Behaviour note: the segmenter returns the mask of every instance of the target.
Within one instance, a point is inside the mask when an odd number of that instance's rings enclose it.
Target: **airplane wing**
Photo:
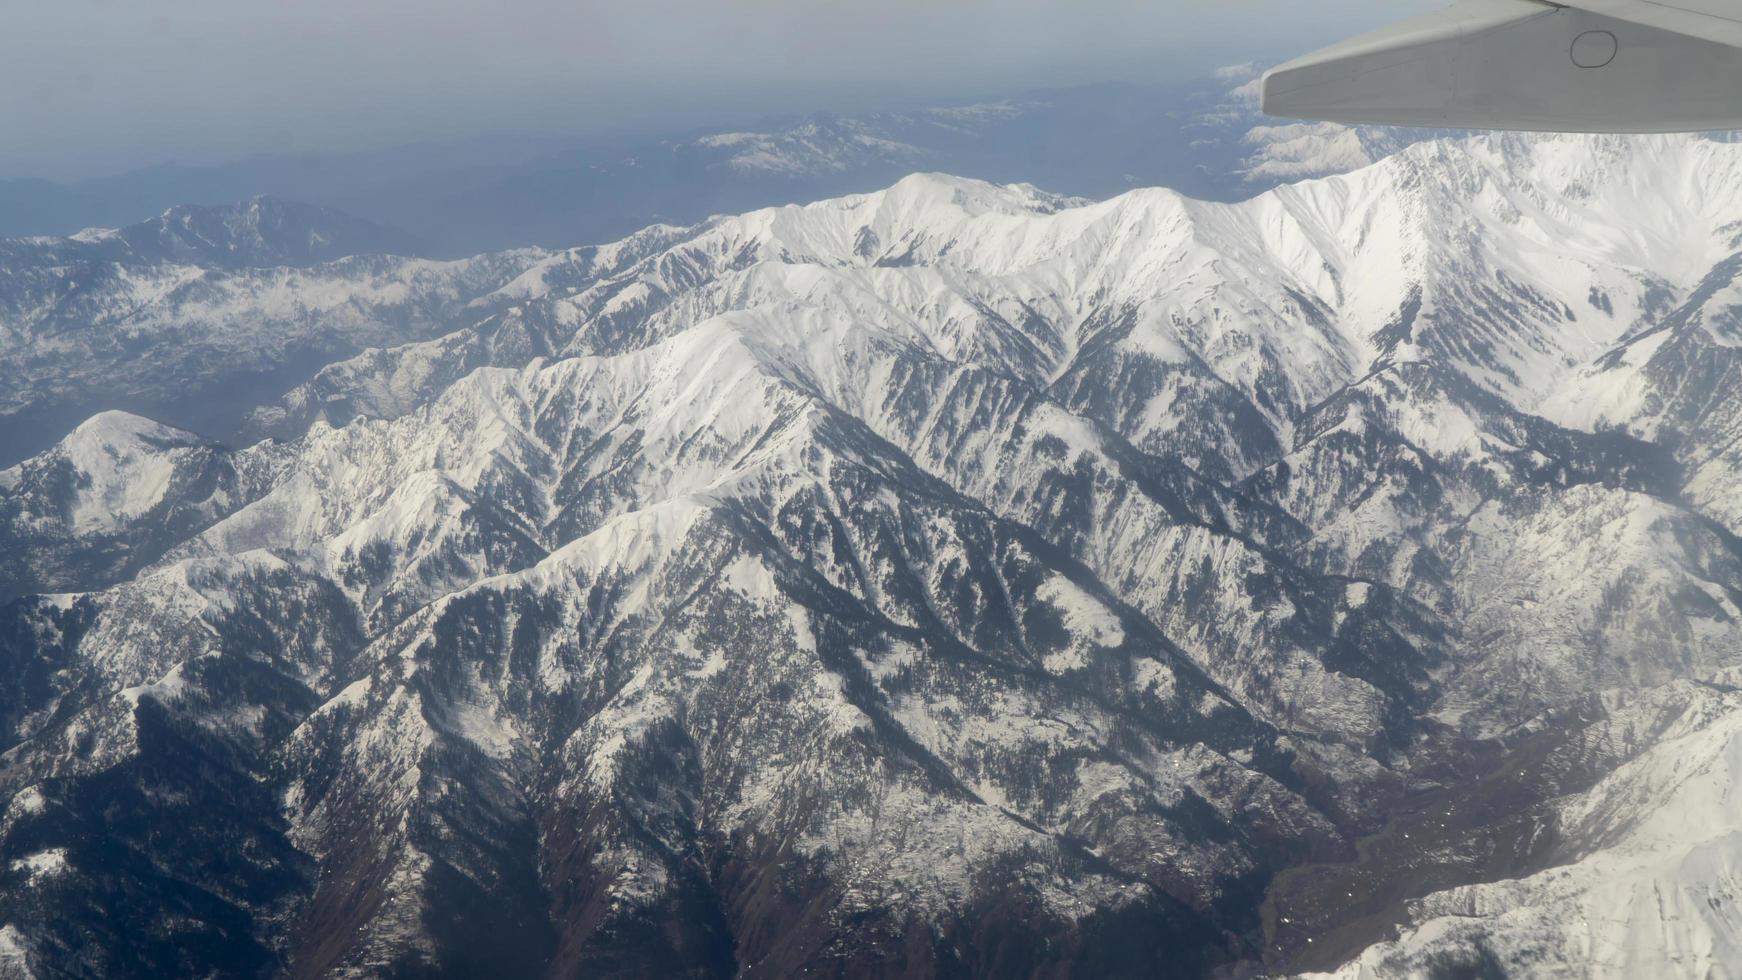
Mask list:
[[[1600,0],[1556,0],[1562,5],[1649,27],[1742,48],[1742,0]]]
[[[1742,128],[1742,0],[1566,0],[1463,0],[1449,8],[1335,45],[1272,70],[1263,81],[1263,107],[1268,114],[1306,119],[1408,126],[1580,132],[1669,132]]]

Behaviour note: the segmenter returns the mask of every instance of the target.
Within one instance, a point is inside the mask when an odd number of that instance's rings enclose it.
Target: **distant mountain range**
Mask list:
[[[1168,186],[1202,199],[1236,200],[1298,176],[1343,171],[1372,161],[1400,144],[1395,136],[1328,127],[1270,127],[1258,116],[1250,85],[1256,70],[1240,66],[1203,80],[1181,85],[1104,85],[1021,94],[1006,99],[845,116],[822,114],[727,131],[703,131],[579,148],[548,141],[512,139],[414,147],[339,157],[262,158],[214,168],[163,166],[67,186],[37,181],[0,181],[0,236],[67,235],[88,227],[126,226],[178,204],[221,205],[264,194],[333,207],[408,232],[416,255],[453,258],[520,246],[564,247],[615,240],[652,223],[690,224],[715,214],[873,190],[916,170],[940,171],[999,182],[1026,181],[1064,193],[1100,198],[1141,186]]]
[[[871,192],[642,229],[607,246],[513,249],[452,261],[386,256],[379,226],[269,199],[167,215],[115,232],[9,245],[0,334],[13,445],[30,413],[77,413],[0,476],[0,837],[0,972],[22,976],[1014,976],[1717,977],[1741,961],[1735,906],[1742,884],[1742,147],[1702,138],[1479,138],[1423,142],[1352,172],[1222,204],[1150,187],[1099,200],[923,172]],[[1027,109],[963,111],[692,140],[727,187],[919,166],[953,126],[981,141]],[[1395,136],[1322,127],[1254,128],[1237,95],[1180,122],[1261,182],[1359,162]],[[122,399],[210,414],[203,435],[114,407]]]
[[[447,332],[470,300],[510,281],[545,255],[534,248],[451,262],[409,258],[405,235],[327,208],[259,197],[229,206],[176,206],[154,219],[114,230],[92,230],[67,238],[0,239],[0,367],[8,379],[0,388],[0,459],[9,462],[45,446],[97,408],[126,408],[227,437],[245,411],[299,383],[336,357]]]
[[[34,186],[14,185],[14,208],[0,184],[0,228],[10,215],[33,236],[0,240],[0,365],[12,379],[0,392],[0,466],[47,447],[58,434],[98,409],[124,409],[227,439],[239,414],[309,378],[321,366],[371,347],[427,338],[471,322],[471,303],[562,246],[647,237],[640,228],[682,228],[717,214],[879,188],[914,170],[947,170],[996,181],[1037,178],[1074,195],[1101,198],[1138,186],[1170,186],[1213,200],[1245,197],[1285,180],[1357,169],[1427,134],[1269,123],[1256,113],[1254,68],[1240,65],[1186,86],[1092,86],[989,102],[851,117],[817,117],[766,128],[684,135],[623,149],[488,165],[479,146],[392,151],[332,159],[277,159],[206,169],[159,168],[41,195]],[[37,234],[57,224],[26,213],[59,195],[85,201],[58,220],[71,234]],[[108,228],[85,228],[90,214],[128,214],[173,195],[156,217]],[[503,148],[509,154],[534,151],[524,141]]]

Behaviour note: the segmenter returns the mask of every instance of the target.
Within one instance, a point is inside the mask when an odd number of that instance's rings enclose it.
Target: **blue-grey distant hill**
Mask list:
[[[713,130],[587,145],[526,137],[414,146],[341,156],[278,156],[207,167],[166,165],[66,185],[34,179],[0,181],[0,237],[71,234],[83,228],[125,226],[179,204],[225,204],[265,193],[327,206],[406,231],[420,254],[451,257],[526,245],[557,247],[610,240],[655,222],[690,223],[712,214],[875,189],[915,170],[933,170],[999,181],[1025,181],[1068,194],[1101,197],[1135,186],[1162,184],[1200,198],[1238,199],[1266,186],[1243,175],[1244,137],[1254,120],[1251,107],[1228,94],[1244,78],[1229,73],[1197,82],[1171,85],[1103,85],[1026,93],[1011,98],[862,114],[769,119],[736,132]]]

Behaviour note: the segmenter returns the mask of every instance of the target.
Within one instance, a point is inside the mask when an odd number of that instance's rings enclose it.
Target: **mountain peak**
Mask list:
[[[923,209],[945,207],[972,217],[994,214],[1015,215],[1049,214],[1070,205],[1075,199],[1046,192],[1028,184],[999,184],[974,178],[960,177],[938,172],[916,172],[905,177],[875,196],[885,209],[893,209],[904,214]]]
[[[203,441],[194,434],[124,410],[108,410],[94,414],[76,427],[68,438],[90,443],[117,444],[121,442],[135,442],[147,439],[158,441],[191,442]]]
[[[170,492],[179,472],[186,470],[190,460],[202,460],[214,450],[213,444],[196,434],[125,411],[110,410],[89,417],[52,448],[5,471],[0,483],[16,494],[28,495],[27,490],[49,495],[52,505],[39,508],[45,513],[56,513],[74,534],[85,535],[115,531],[154,510]]]

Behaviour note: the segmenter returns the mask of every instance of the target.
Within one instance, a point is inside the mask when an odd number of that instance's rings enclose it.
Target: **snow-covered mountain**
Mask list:
[[[1482,970],[1708,977],[1735,965],[1730,776],[1742,643],[1735,276],[1742,223],[1742,148],[1705,139],[1492,138],[1422,143],[1358,171],[1221,204],[1145,189],[1098,202],[925,173],[873,193],[647,230],[613,246],[434,263],[376,257],[266,270],[186,266],[229,305],[189,327],[177,302],[126,320],[197,340],[194,353],[260,347],[264,321],[367,347],[240,419],[242,438],[220,443],[121,411],[101,414],[0,476],[0,540],[6,541],[0,655],[14,683],[0,699],[0,961],[17,973],[840,975],[1203,975],[1340,969],[1354,977]],[[5,335],[18,363],[37,363],[68,320]],[[70,359],[43,369],[43,392],[77,381]],[[749,136],[733,143],[751,164],[775,150]]]

